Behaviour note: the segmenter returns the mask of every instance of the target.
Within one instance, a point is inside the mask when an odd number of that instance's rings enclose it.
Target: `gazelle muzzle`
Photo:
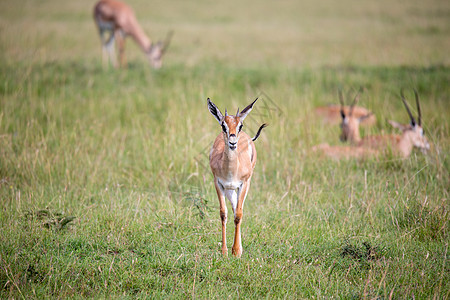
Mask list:
[[[238,147],[237,146],[238,139],[235,134],[231,134],[229,137],[228,142],[230,150],[234,150]]]

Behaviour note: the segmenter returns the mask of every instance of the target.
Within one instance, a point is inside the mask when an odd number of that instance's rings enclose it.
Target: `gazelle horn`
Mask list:
[[[413,126],[415,126],[416,122],[416,121],[412,114],[406,101],[403,93],[403,88],[401,91],[401,98],[404,104],[409,116],[410,116],[410,119]]]
[[[166,50],[167,50],[170,44],[172,36],[173,36],[173,30],[169,31],[162,45],[162,50],[161,50],[163,54]]]
[[[419,100],[419,96],[417,90],[414,89],[415,96],[416,100],[416,102],[418,113],[418,125],[421,126],[421,110]]]
[[[358,102],[360,97],[360,93],[364,92],[363,91],[363,87],[360,87],[360,88],[355,97],[350,107],[349,115],[351,116],[353,112],[354,108],[354,107],[357,103]]]
[[[339,91],[339,98],[341,106],[340,107],[340,111],[342,118],[345,118],[344,106],[344,102],[342,90],[340,88]]]

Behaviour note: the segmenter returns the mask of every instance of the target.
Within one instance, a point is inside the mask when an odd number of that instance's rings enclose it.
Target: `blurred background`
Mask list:
[[[265,66],[282,65],[293,68],[338,65],[407,65],[424,66],[449,64],[450,34],[450,3],[444,0],[372,1],[345,0],[341,1],[323,0],[240,1],[234,0],[220,2],[204,0],[197,1],[129,0],[129,5],[135,10],[138,20],[151,39],[163,39],[169,30],[173,30],[175,34],[165,63],[191,66],[213,61],[219,61],[227,65],[244,66]],[[100,45],[92,15],[94,1],[76,1],[64,2],[48,0],[25,0],[11,1],[5,0],[0,3],[1,53],[3,60],[12,61],[28,59],[45,61],[64,59],[94,61],[100,56]],[[131,64],[145,60],[131,39],[127,44],[127,55]]]

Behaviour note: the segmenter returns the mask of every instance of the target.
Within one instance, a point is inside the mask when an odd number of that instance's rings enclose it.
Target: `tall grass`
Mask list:
[[[151,9],[142,0],[133,3],[144,26],[162,34],[176,25],[174,40],[161,71],[150,70],[135,45],[129,44],[129,68],[125,70],[103,70],[90,12],[92,3],[77,2],[61,6],[60,2],[44,1],[39,7],[27,1],[1,4],[0,81],[0,294],[2,298],[135,297],[253,298],[257,297],[296,298],[342,297],[349,298],[449,297],[448,233],[449,229],[449,89],[450,73],[447,64],[447,2],[393,4],[389,10],[380,4],[327,5],[290,1],[262,4],[254,2],[222,4],[211,16],[211,2],[193,6],[184,2],[158,3]],[[391,156],[335,162],[311,153],[310,147],[324,141],[337,145],[339,128],[325,125],[312,114],[314,106],[337,102],[337,88],[354,89],[366,87],[360,103],[374,111],[379,122],[363,134],[391,132],[386,119],[409,120],[398,95],[401,87],[412,101],[411,87],[420,93],[425,133],[434,146],[427,156],[415,150],[408,160]],[[245,208],[242,228],[244,253],[242,259],[224,258],[220,253],[220,225],[217,201],[208,164],[209,147],[220,129],[205,107],[208,96],[222,109],[235,110],[260,96],[243,129],[252,135],[263,121],[270,123],[257,142],[258,160]],[[358,24],[352,44],[345,39]],[[233,231],[230,221],[227,240],[231,243]],[[366,33],[376,34],[368,46]]]

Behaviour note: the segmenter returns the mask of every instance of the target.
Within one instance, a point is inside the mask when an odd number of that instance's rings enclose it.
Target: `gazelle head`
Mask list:
[[[421,112],[418,93],[414,90],[415,97],[418,114],[417,122],[412,114],[407,103],[402,90],[401,91],[401,98],[407,111],[410,118],[410,124],[408,125],[396,126],[397,123],[395,121],[393,126],[399,128],[403,131],[403,135],[408,139],[412,146],[419,148],[424,154],[430,149],[430,145],[427,139],[424,135],[423,129],[421,125]]]
[[[365,115],[357,117],[353,115],[353,113],[355,106],[359,100],[360,94],[363,90],[363,88],[360,88],[353,101],[349,109],[347,114],[345,113],[344,108],[344,102],[343,95],[341,90],[339,90],[339,96],[341,107],[340,112],[342,119],[341,127],[342,131],[340,137],[341,141],[349,141],[353,143],[358,143],[361,139],[359,131],[359,126],[361,122],[372,115],[372,112]]]
[[[164,42],[159,40],[156,44],[152,44],[147,52],[147,56],[149,60],[150,64],[153,68],[157,69],[161,68],[162,64],[162,57],[165,52],[170,44],[171,36],[172,38],[173,33],[171,30],[167,35],[167,36]]]
[[[223,115],[214,103],[208,97],[207,101],[209,110],[213,116],[214,116],[221,126],[224,139],[226,144],[231,151],[236,150],[240,134],[242,130],[244,120],[250,112],[258,98],[257,98],[250,104],[239,113],[239,108],[235,116],[229,115],[225,109],[225,115]]]

